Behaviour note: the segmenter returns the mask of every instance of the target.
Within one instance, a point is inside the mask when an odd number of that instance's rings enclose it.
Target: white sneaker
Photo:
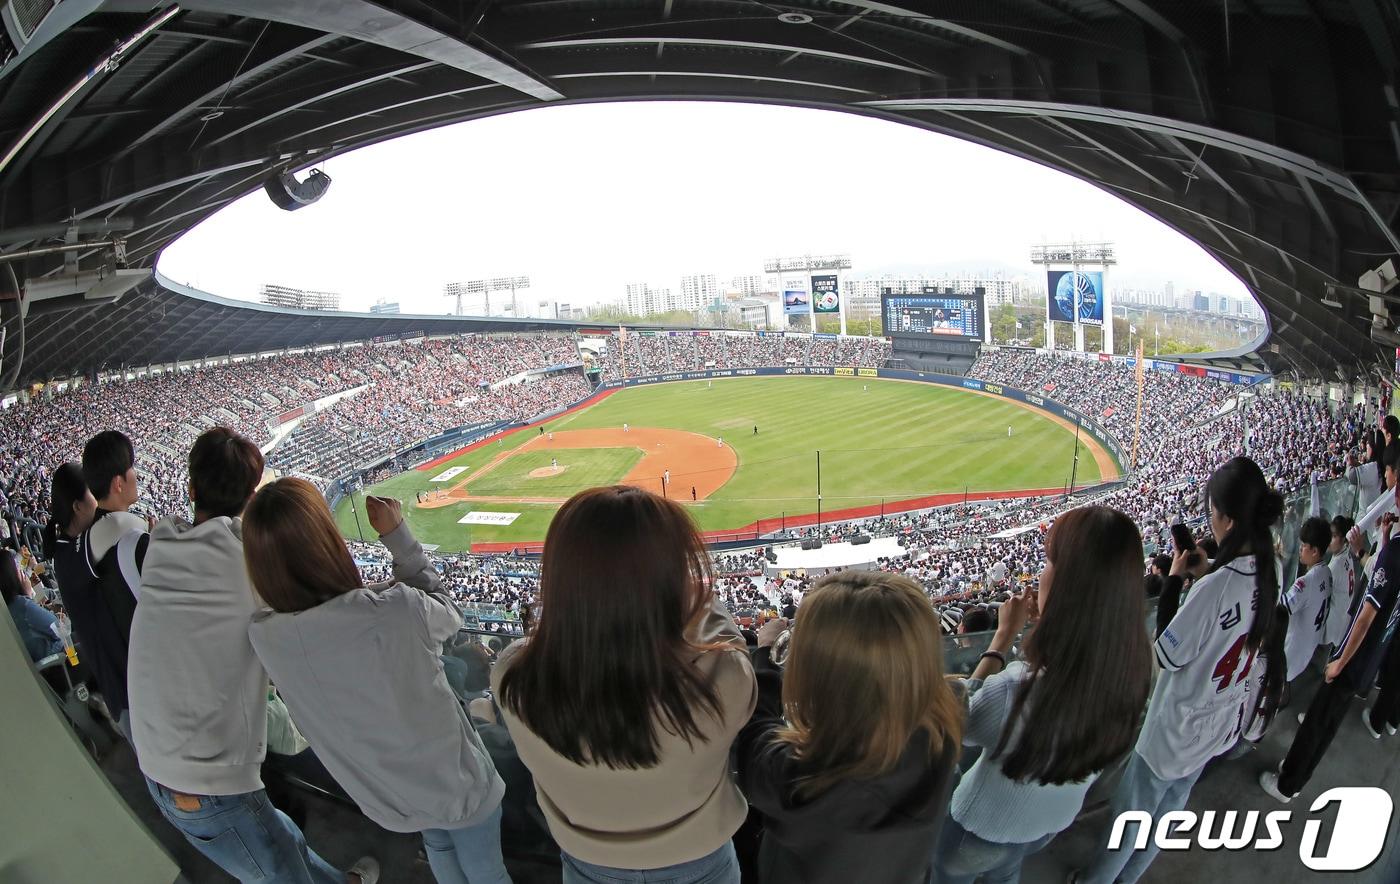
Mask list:
[[[1288,804],[1294,796],[1286,795],[1280,791],[1278,786],[1279,776],[1277,772],[1273,771],[1265,771],[1260,774],[1259,780],[1259,784],[1265,793],[1281,803]]]
[[[1306,711],[1297,713],[1297,720],[1300,725],[1303,724],[1306,718]]]
[[[348,871],[348,875],[358,875],[360,884],[377,884],[380,876],[380,866],[376,859],[370,856],[364,856],[357,860]]]
[[[1387,724],[1386,729],[1388,735],[1393,736],[1397,734],[1397,727],[1393,725]]]
[[[1361,717],[1366,731],[1371,735],[1373,739],[1379,740],[1382,734],[1375,730],[1372,725],[1370,719],[1371,707],[1364,707],[1361,713]]]

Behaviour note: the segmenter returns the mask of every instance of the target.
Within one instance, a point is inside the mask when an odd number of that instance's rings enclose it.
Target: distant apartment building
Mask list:
[[[646,283],[631,283],[626,286],[624,304],[626,312],[631,315],[644,316],[668,312],[679,308],[670,288],[658,288]]]
[[[720,296],[715,274],[692,274],[681,276],[680,294],[677,304],[677,309],[696,311],[711,306]]]
[[[398,302],[392,302],[382,299],[370,306],[370,313],[384,315],[400,313],[400,306]]]
[[[340,297],[338,293],[305,290],[273,284],[264,284],[261,291],[261,302],[270,306],[294,309],[335,311],[340,309]]]
[[[730,286],[732,291],[745,298],[755,298],[769,290],[765,276],[761,274],[748,274],[734,277],[731,281]]]

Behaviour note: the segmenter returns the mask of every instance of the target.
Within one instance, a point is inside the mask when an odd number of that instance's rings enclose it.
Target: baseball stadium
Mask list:
[[[889,884],[1400,881],[1400,582],[1400,402],[1400,9],[1393,0],[1341,3],[1022,0],[929,3],[532,0],[236,0],[0,0],[0,585],[9,617],[0,617],[0,882],[395,884]],[[643,263],[672,230],[695,230],[692,254],[717,254],[770,223],[779,247],[729,281],[692,273],[673,289],[629,282],[619,305],[589,304],[588,267],[560,265],[566,207]],[[877,228],[917,252],[881,263],[780,238],[806,208],[837,237]],[[1230,285],[1137,287],[1183,253]],[[1092,193],[1152,227],[1156,253],[1107,212],[1087,225],[1070,195]],[[653,142],[564,123],[631,109]],[[644,155],[719,207],[667,201]],[[379,299],[368,313],[343,308],[331,289],[358,275]],[[784,115],[765,130],[714,125],[713,108]],[[494,155],[462,148],[526,119],[538,126]],[[906,270],[968,261],[984,239],[1002,272]],[[444,257],[417,242],[449,242],[455,277],[408,290]],[[360,223],[325,195],[374,185]],[[947,143],[1011,166],[940,166]],[[221,286],[220,273],[263,279],[259,303]],[[933,213],[966,229],[956,245],[920,227]],[[284,247],[317,290],[280,285]],[[951,199],[978,168],[1012,170],[974,182],[979,207]],[[564,302],[520,271],[569,274]],[[538,263],[499,277],[506,242]],[[1034,236],[1023,216],[1046,207],[1054,227]],[[847,151],[834,119],[869,126]],[[1068,182],[1083,191],[1016,189],[1021,180]],[[449,311],[399,311],[427,294]]]

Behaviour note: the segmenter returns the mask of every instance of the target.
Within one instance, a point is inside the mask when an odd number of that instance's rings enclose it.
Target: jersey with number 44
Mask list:
[[[1202,768],[1210,759],[1232,747],[1251,718],[1249,677],[1257,656],[1246,644],[1254,613],[1256,563],[1253,556],[1242,556],[1197,581],[1176,615],[1154,644],[1154,653],[1162,670],[1156,683],[1136,749],[1156,775],[1163,780],[1178,780]]]

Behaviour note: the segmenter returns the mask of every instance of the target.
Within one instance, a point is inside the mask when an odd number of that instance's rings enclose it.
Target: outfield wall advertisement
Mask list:
[[[639,386],[679,381],[739,377],[783,376],[787,375],[832,376],[913,381],[973,390],[1028,404],[1038,409],[1077,424],[1107,448],[1122,472],[1126,472],[1126,451],[1123,445],[1096,422],[1080,412],[1047,397],[1008,386],[965,377],[907,370],[847,367],[794,366],[759,368],[680,372],[610,381],[601,385],[600,390]]]

